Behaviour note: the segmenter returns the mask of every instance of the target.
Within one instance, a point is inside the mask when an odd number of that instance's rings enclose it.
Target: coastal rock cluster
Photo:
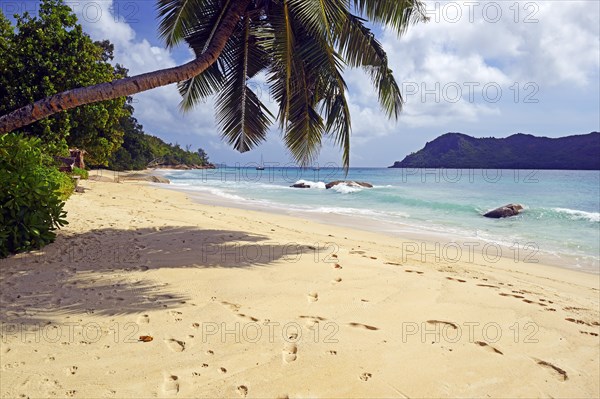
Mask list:
[[[186,170],[201,169],[216,169],[216,166],[214,164],[200,165],[193,164],[189,165],[183,164],[178,164],[176,165],[158,165],[155,167],[162,169]]]
[[[343,185],[351,187],[358,187],[371,188],[374,186],[371,184],[366,182],[348,181],[339,180],[337,181],[333,181],[325,185],[325,189],[330,189],[335,186],[339,185]],[[303,182],[297,182],[289,187],[296,188],[311,188],[311,185],[307,184]]]
[[[326,189],[329,189],[337,185],[342,184],[351,187],[358,187],[373,188],[373,185],[369,183],[365,182],[349,181],[334,181],[326,184]]]
[[[169,184],[170,180],[161,176],[153,175],[154,174],[145,173],[137,172],[139,173],[120,174],[116,179],[117,182],[128,181],[126,180],[133,181],[146,181],[150,182],[159,183]]]
[[[520,204],[508,204],[501,207],[495,209],[488,212],[483,215],[484,217],[493,218],[503,218],[518,215],[523,208]]]

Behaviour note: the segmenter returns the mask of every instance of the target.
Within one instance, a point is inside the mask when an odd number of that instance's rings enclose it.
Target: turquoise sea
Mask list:
[[[473,241],[504,247],[503,257],[519,253],[519,259],[543,259],[543,262],[596,273],[600,273],[600,171],[494,170],[351,168],[347,176],[338,168],[307,169],[267,167],[260,172],[253,167],[227,167],[213,170],[164,170],[160,173],[172,180],[171,188],[185,191],[202,202],[284,213],[342,225],[368,229],[404,237],[427,236],[445,242],[455,241],[462,242]],[[520,203],[526,208],[519,216],[503,219],[489,219],[481,216],[486,211],[508,203]],[[350,180],[370,182],[374,188],[360,188],[339,186],[326,190],[324,184],[334,180]],[[296,189],[288,186],[300,182],[309,184],[311,189]]]

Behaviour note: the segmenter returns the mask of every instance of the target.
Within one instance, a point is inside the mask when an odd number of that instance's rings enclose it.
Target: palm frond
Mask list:
[[[424,22],[428,20],[425,11],[425,6],[423,2],[419,0],[353,0],[354,8],[360,16],[365,17],[373,23],[379,23],[390,27],[396,31],[398,35],[402,35],[410,25],[420,22]]]
[[[209,97],[220,90],[223,85],[224,77],[222,71],[221,63],[218,61],[210,66],[207,70],[191,79],[183,82],[178,83],[178,89],[182,97],[179,107],[181,111],[186,112],[190,111],[196,105],[204,101]]]
[[[309,31],[330,38],[333,32],[339,29],[343,20],[343,16],[350,5],[348,0],[288,0],[290,11],[293,14],[296,25],[301,25]]]
[[[184,112],[188,112],[197,104],[204,101],[210,96],[219,91],[222,87],[224,83],[224,71],[228,69],[232,64],[231,54],[235,46],[234,38],[226,43],[225,47],[216,62],[208,68],[201,74],[189,80],[178,83],[178,89],[183,98],[178,107]],[[221,8],[218,2],[207,3],[205,11],[206,18],[196,21],[186,32],[184,38],[187,43],[198,57],[205,51],[222,19],[225,11],[229,4],[230,0],[226,0]]]
[[[159,30],[159,36],[164,40],[167,47],[171,48],[183,40],[187,32],[200,20],[206,20],[215,4],[215,0],[157,0],[157,11],[160,19]]]
[[[245,152],[264,141],[273,117],[269,110],[261,101],[253,90],[248,87],[248,80],[266,67],[267,61],[262,50],[257,46],[256,39],[253,34],[251,17],[246,16],[235,33],[236,40],[231,41],[235,45],[230,53],[232,63],[229,68],[225,70],[223,88],[218,94],[216,103],[217,111],[217,121],[222,130],[222,137],[238,151]]]
[[[382,108],[390,118],[398,118],[403,106],[403,100],[401,92],[393,75],[393,71],[389,67],[387,54],[371,30],[364,25],[365,20],[350,13],[346,15],[345,23],[337,41],[338,50],[346,62],[353,67],[361,67],[366,70],[372,81],[377,91],[380,104]]]

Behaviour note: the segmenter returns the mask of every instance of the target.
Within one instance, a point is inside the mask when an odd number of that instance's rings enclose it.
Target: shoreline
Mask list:
[[[0,260],[0,293],[2,301],[1,396],[64,397],[457,397],[595,397],[600,396],[598,342],[600,327],[600,281],[586,273],[539,264],[532,266],[502,259],[492,264],[476,253],[472,262],[463,260],[453,263],[401,252],[403,239],[283,215],[195,203],[187,194],[146,183],[133,182],[113,183],[84,181],[85,194],[75,194],[66,204],[70,224],[60,231],[56,242],[41,250]],[[141,335],[153,337],[152,342],[138,342]]]
[[[261,204],[248,199],[238,200],[217,195],[176,185],[156,186],[159,188],[184,193],[197,203],[215,206],[221,206],[300,218],[323,224],[366,231],[377,234],[381,234],[403,240],[412,240],[422,249],[427,251],[429,245],[442,246],[435,249],[441,257],[446,252],[446,258],[459,260],[464,256],[470,256],[473,251],[485,252],[489,261],[499,257],[519,263],[542,264],[564,269],[578,271],[596,276],[600,275],[600,270],[597,259],[580,255],[550,252],[527,246],[532,243],[520,244],[516,242],[510,243],[479,237],[454,237],[454,233],[449,231],[438,231],[404,223],[386,222],[360,215],[347,215],[335,213],[312,212],[308,210],[295,209],[291,210],[277,204]],[[453,246],[453,243],[465,243],[466,245]],[[160,169],[154,171],[163,176]],[[584,265],[579,264],[583,259]],[[411,246],[410,251],[414,251]]]

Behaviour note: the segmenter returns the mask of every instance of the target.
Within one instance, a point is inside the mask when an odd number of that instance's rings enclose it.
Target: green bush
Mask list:
[[[70,177],[58,171],[52,164],[52,159],[42,153],[40,147],[40,140],[35,138],[26,138],[13,134],[0,135],[0,207],[0,258],[5,257],[10,254],[34,249],[38,249],[54,240],[56,236],[54,230],[66,224],[63,198],[68,197],[69,191],[73,191],[73,184]]]
[[[58,186],[55,191],[57,193],[60,200],[64,201],[68,199],[74,191],[75,187],[74,181],[71,175],[64,173],[60,172],[57,168],[53,168],[49,167],[47,171],[47,179],[56,182]]]
[[[89,174],[87,170],[76,167],[73,167],[73,170],[71,174],[75,176],[80,176],[82,180],[83,179],[88,179],[89,175]]]

